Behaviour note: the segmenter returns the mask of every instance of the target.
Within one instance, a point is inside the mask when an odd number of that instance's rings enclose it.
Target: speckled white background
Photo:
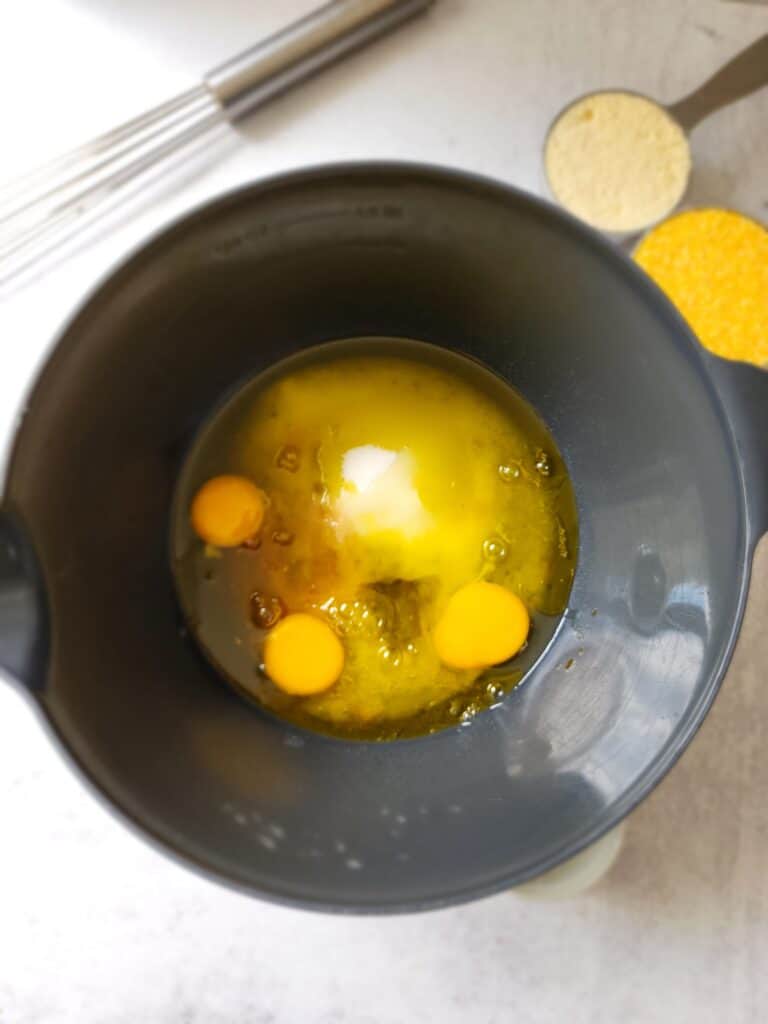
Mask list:
[[[268,906],[218,888],[182,870],[124,830],[71,775],[21,696],[0,685],[0,1024],[427,1024],[680,1024],[761,1024],[768,1015],[768,808],[768,759],[765,755],[768,561],[767,548],[758,563],[748,619],[729,679],[699,737],[669,778],[630,820],[626,847],[615,869],[595,890],[569,903],[529,903],[509,894],[451,911],[392,919],[332,918]],[[27,382],[55,330],[100,274],[147,233],[212,193],[281,168],[338,158],[376,156],[417,158],[469,167],[541,192],[539,149],[549,119],[566,100],[592,87],[622,85],[674,100],[768,27],[768,7],[715,0],[442,0],[433,15],[274,105],[243,128],[230,144],[150,194],[67,263],[0,306],[0,433],[7,436]],[[192,83],[207,67],[312,6],[311,0],[39,0],[5,7],[0,42],[2,175],[49,155]],[[768,89],[704,124],[694,135],[694,201],[733,205],[759,217],[768,217]]]

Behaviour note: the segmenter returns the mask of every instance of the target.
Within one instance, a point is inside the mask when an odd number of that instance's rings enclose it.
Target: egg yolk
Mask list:
[[[264,664],[267,675],[281,689],[287,693],[298,696],[306,696],[320,693],[330,688],[340,677],[344,667],[345,656],[342,643],[329,625],[316,616],[304,613],[289,614],[267,634],[264,646]]]
[[[517,653],[527,640],[530,624],[529,614],[523,602],[505,587],[490,582],[476,581],[462,587],[451,596],[435,629],[433,637],[436,651],[443,664],[452,669],[481,669],[504,662]]]
[[[253,536],[259,531],[264,518],[266,498],[263,492],[245,477],[233,475],[221,475],[207,481],[196,494],[191,505],[191,519],[193,528],[200,538],[207,543],[219,547],[237,547]]]

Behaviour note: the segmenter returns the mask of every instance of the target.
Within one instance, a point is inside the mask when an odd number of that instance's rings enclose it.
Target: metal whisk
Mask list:
[[[205,75],[202,84],[0,188],[0,289],[18,277],[106,208],[109,200],[120,201],[130,187],[217,125],[237,119],[308,76],[429,7],[434,0],[334,0]]]

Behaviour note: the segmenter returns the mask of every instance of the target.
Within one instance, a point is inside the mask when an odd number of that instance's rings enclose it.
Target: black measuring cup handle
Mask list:
[[[768,529],[768,371],[750,364],[727,360],[705,353],[711,375],[723,401],[733,428],[743,473],[750,540],[753,546]]]
[[[45,679],[48,650],[48,613],[43,582],[34,550],[18,517],[7,506],[0,506],[0,674],[7,674],[11,679],[33,692],[42,689]]]

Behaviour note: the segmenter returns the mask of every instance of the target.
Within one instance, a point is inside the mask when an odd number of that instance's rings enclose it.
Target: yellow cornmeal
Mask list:
[[[564,207],[593,226],[610,232],[629,232],[643,229],[670,212],[683,196],[690,173],[690,154],[687,140],[680,126],[657,104],[643,97],[624,92],[599,92],[586,97],[566,109],[550,131],[545,150],[546,172],[553,194]]]
[[[763,364],[768,360],[768,231],[756,222],[734,212],[720,209],[699,209],[680,213],[656,227],[640,242],[635,251],[635,258],[676,305],[702,343],[716,354],[727,358]]]

